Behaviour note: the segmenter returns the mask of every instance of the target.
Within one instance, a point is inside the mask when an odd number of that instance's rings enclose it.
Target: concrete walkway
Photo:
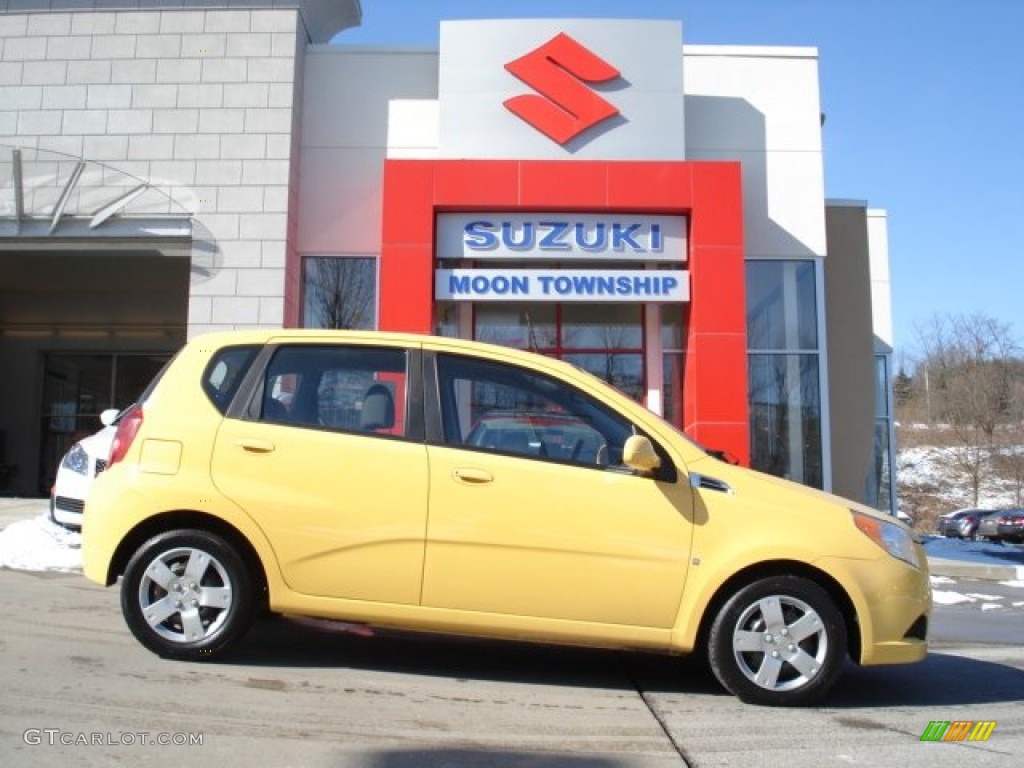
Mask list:
[[[943,558],[929,558],[930,571],[932,575],[974,579],[1004,581],[1024,579],[1024,566],[982,564]],[[0,498],[0,531],[12,522],[34,517],[48,513],[49,505],[48,499]]]

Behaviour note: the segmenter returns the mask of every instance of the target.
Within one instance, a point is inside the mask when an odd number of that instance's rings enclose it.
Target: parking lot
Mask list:
[[[542,766],[546,768],[631,768],[635,766],[795,766],[900,764],[905,766],[1018,765],[1024,739],[1024,636],[1015,644],[941,641],[924,663],[905,667],[860,669],[850,665],[834,693],[819,706],[795,711],[748,707],[724,692],[699,660],[391,633],[354,634],[329,623],[278,619],[259,623],[230,662],[205,664],[169,662],[152,655],[135,642],[121,619],[117,590],[93,586],[76,573],[36,573],[0,569],[0,607],[6,617],[0,647],[0,752],[5,766],[108,765],[115,762],[142,765],[174,765],[197,760],[227,767],[255,765],[391,768],[471,766]],[[932,720],[996,721],[990,740],[983,743],[921,743],[921,735]],[[969,627],[996,612],[965,604],[936,612],[962,612]]]

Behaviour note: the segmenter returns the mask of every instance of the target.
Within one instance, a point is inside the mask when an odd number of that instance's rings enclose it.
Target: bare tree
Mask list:
[[[1011,483],[1015,497],[1015,506],[1019,507],[1024,506],[1024,361],[1016,361],[1007,422],[996,434],[997,452],[995,463],[1000,475]]]
[[[923,354],[918,366],[919,374],[924,380],[924,393],[928,418],[947,427],[953,437],[953,462],[965,474],[970,484],[973,502],[977,506],[981,487],[996,453],[996,432],[1010,421],[1015,393],[1013,382],[1015,343],[1009,325],[989,316],[976,315],[934,315],[925,327],[918,329],[919,343]]]
[[[312,258],[306,260],[306,290],[307,324],[316,327],[336,329],[355,329],[372,327],[375,296],[375,279],[372,260],[360,258]]]

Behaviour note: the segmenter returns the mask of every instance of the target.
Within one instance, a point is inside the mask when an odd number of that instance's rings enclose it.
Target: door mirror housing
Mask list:
[[[651,442],[645,435],[633,435],[626,439],[623,449],[623,463],[632,469],[645,473],[653,472],[661,466],[661,459],[656,452]]]

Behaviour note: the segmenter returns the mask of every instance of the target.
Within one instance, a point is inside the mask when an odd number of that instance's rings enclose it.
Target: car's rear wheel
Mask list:
[[[138,549],[126,567],[121,589],[122,612],[132,633],[145,647],[162,656],[187,659],[210,658],[221,652],[246,633],[254,618],[255,592],[251,575],[243,560],[229,542],[217,535],[201,530],[177,530],[154,536]]]
[[[757,581],[740,589],[722,606],[711,627],[708,644],[708,654],[713,672],[723,686],[745,702],[764,705],[793,706],[806,704],[818,698],[835,682],[846,657],[847,639],[843,616],[828,593],[811,581],[797,576],[774,576]]]

